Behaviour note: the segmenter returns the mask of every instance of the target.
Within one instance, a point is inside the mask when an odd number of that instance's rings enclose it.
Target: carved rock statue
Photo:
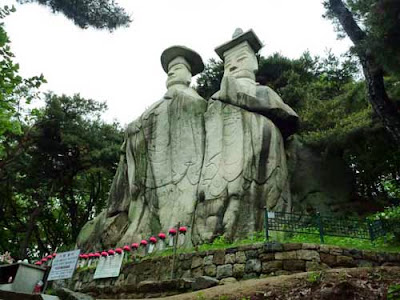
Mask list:
[[[176,46],[166,49],[161,56],[162,65],[168,76],[166,94],[140,117],[129,125],[126,132],[119,166],[112,185],[107,209],[83,227],[77,241],[78,246],[84,249],[119,246],[146,238],[161,231],[165,231],[179,222],[189,227],[186,240],[187,246],[209,241],[221,234],[235,240],[262,229],[264,208],[281,211],[291,209],[291,200],[283,139],[294,132],[298,125],[298,117],[271,88],[256,85],[254,73],[257,69],[256,53],[262,46],[252,30],[244,33],[237,29],[232,40],[215,50],[224,61],[225,71],[220,90],[208,101],[202,98],[189,86],[192,76],[202,71],[204,66],[199,54],[185,47]]]
[[[250,233],[262,230],[264,218],[264,209],[284,211],[291,209],[291,199],[285,152],[282,133],[286,136],[292,134],[298,125],[298,116],[273,90],[268,87],[258,86],[255,81],[255,73],[258,67],[256,53],[262,45],[252,30],[244,33],[240,30],[236,30],[232,40],[215,49],[224,62],[224,74],[220,90],[212,96],[205,114],[206,138],[204,160],[199,188],[199,200],[195,210],[193,239],[197,242],[206,242],[221,234],[231,239],[244,237]]]

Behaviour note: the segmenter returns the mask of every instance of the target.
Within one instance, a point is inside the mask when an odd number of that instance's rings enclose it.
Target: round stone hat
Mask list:
[[[201,57],[198,53],[191,49],[184,46],[175,45],[177,46],[172,46],[164,50],[161,56],[161,63],[163,68],[166,73],[168,73],[168,66],[171,61],[177,57],[181,56],[189,63],[191,70],[193,76],[203,71],[204,69],[204,64]]]

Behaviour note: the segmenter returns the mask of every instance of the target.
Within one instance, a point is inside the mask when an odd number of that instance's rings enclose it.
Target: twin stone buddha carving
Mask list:
[[[86,224],[79,235],[77,244],[82,249],[120,246],[144,239],[175,226],[179,222],[189,228],[184,242],[189,246],[209,242],[222,235],[231,240],[242,238],[253,232],[263,230],[264,210],[287,211],[291,209],[291,199],[284,144],[284,139],[296,131],[298,126],[298,116],[271,88],[256,83],[255,76],[258,66],[256,55],[263,45],[251,29],[244,33],[238,28],[230,41],[216,48],[216,52],[224,62],[224,74],[220,89],[209,99],[204,99],[189,85],[193,76],[203,71],[204,65],[201,58],[194,50],[181,46],[174,46],[167,49],[161,55],[162,67],[168,75],[166,84],[167,91],[161,100],[155,103],[127,127],[119,165],[110,192],[108,207],[93,220]]]

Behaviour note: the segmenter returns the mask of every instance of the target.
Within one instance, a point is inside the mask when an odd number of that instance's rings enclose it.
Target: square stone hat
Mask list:
[[[249,31],[243,33],[243,31],[241,28],[237,28],[234,33],[231,40],[223,44],[216,48],[215,49],[216,52],[221,59],[224,60],[224,58],[223,54],[228,50],[245,41],[247,41],[252,49],[253,49],[256,54],[262,47],[263,46],[261,42],[257,36],[251,28]]]
[[[168,73],[168,66],[171,61],[177,57],[181,56],[187,61],[190,66],[192,75],[196,75],[204,70],[204,64],[201,57],[198,53],[191,49],[184,46],[175,45],[177,46],[172,46],[164,50],[161,56],[161,63],[163,68],[166,73]]]

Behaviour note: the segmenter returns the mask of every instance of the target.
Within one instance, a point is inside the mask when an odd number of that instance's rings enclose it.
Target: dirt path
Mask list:
[[[287,300],[296,299],[333,299],[337,300],[370,299],[387,299],[388,286],[395,284],[400,284],[400,267],[378,267],[376,268],[365,268],[335,269],[322,272],[310,272],[259,279],[248,280],[189,293],[163,298],[169,300],[186,300],[193,299],[197,300],[210,299],[226,300],[229,299],[252,300],[259,299],[283,299]],[[400,299],[400,292],[399,295],[393,295],[393,299]]]

